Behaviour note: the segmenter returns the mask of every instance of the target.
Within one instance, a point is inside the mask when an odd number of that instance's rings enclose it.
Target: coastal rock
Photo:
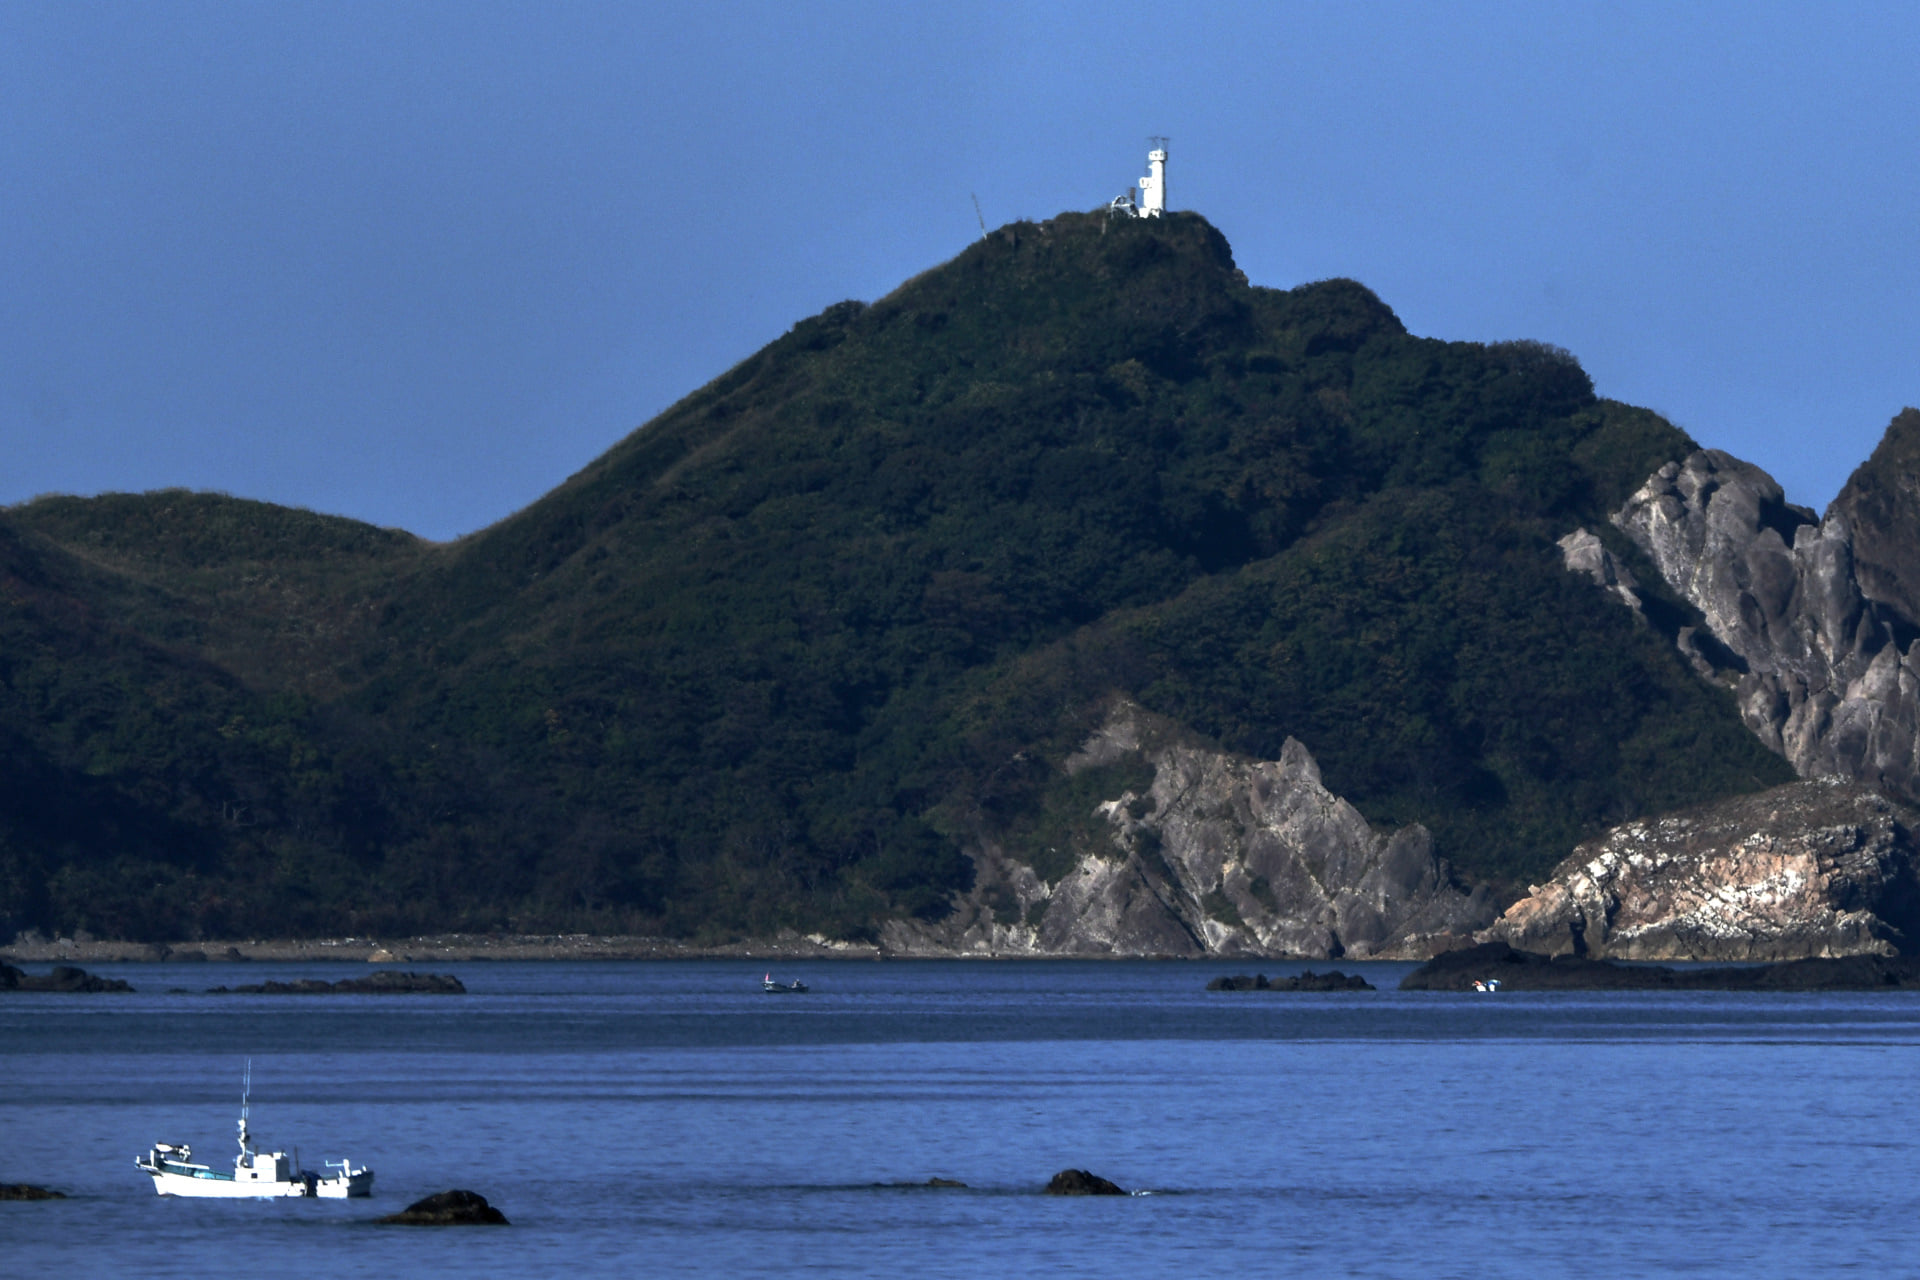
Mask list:
[[[1838,774],[1911,801],[1920,800],[1920,654],[1916,654],[1915,590],[1920,584],[1920,505],[1906,459],[1920,426],[1920,415],[1902,414],[1872,461],[1857,473],[1823,518],[1786,502],[1779,486],[1762,470],[1714,449],[1662,466],[1612,519],[1647,554],[1670,587],[1701,612],[1711,636],[1728,652],[1713,673],[1734,688],[1744,722],[1804,778]]]
[[[1206,989],[1210,991],[1245,991],[1316,992],[1376,989],[1358,974],[1349,976],[1338,970],[1319,975],[1310,970],[1302,973],[1270,980],[1264,975],[1239,975],[1218,977],[1208,982]]]
[[[102,977],[73,966],[57,965],[46,975],[29,974],[10,965],[0,964],[0,990],[72,993],[131,992],[134,988],[123,980]]]
[[[1492,922],[1496,913],[1484,890],[1470,893],[1456,884],[1426,829],[1416,823],[1390,832],[1376,831],[1353,806],[1328,790],[1307,747],[1288,738],[1277,761],[1250,760],[1187,742],[1170,723],[1123,701],[1064,767],[1069,771],[1132,760],[1151,766],[1152,781],[1143,794],[1128,790],[1097,805],[1105,837],[1053,885],[998,846],[976,851],[977,884],[970,900],[940,923],[893,922],[882,935],[883,946],[896,951],[1190,956],[1217,955],[1318,958],[1426,958]]]
[[[375,1219],[382,1224],[417,1225],[509,1225],[508,1220],[501,1211],[490,1205],[484,1196],[468,1190],[452,1189],[416,1201],[401,1212]]]
[[[365,977],[344,979],[332,982],[317,979],[273,980],[230,988],[223,986],[209,989],[209,993],[256,994],[464,994],[466,989],[459,979],[451,975],[388,971],[375,972]]]
[[[64,1193],[46,1188],[28,1184],[12,1184],[0,1183],[0,1201],[30,1201],[67,1198]]]
[[[1861,955],[1833,958],[1810,958],[1756,966],[1678,970],[1660,966],[1623,964],[1572,955],[1550,956],[1516,950],[1497,941],[1437,956],[1401,981],[1401,990],[1480,991],[1489,980],[1497,981],[1500,992],[1555,990],[1661,990],[1814,991],[1920,989],[1920,958]]]
[[[1124,1196],[1128,1194],[1125,1190],[1108,1180],[1085,1170],[1066,1169],[1054,1175],[1045,1188],[1044,1194],[1058,1196]]]
[[[1577,847],[1544,884],[1534,886],[1479,937],[1531,952],[1638,960],[1762,961],[1902,952],[1920,947],[1920,884],[1912,833],[1920,815],[1857,783],[1826,777],[1619,826]]]

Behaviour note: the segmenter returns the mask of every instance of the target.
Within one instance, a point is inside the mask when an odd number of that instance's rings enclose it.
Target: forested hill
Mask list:
[[[1330,786],[1379,823],[1426,822],[1459,874],[1518,888],[1604,824],[1790,777],[1742,726],[1729,695],[1691,675],[1670,640],[1686,610],[1658,600],[1649,626],[1562,567],[1555,540],[1583,525],[1635,560],[1605,518],[1652,470],[1694,446],[1657,415],[1600,399],[1571,355],[1533,342],[1478,344],[1416,338],[1363,286],[1338,279],[1280,291],[1249,286],[1219,232],[1191,213],[1140,221],[1075,214],[1007,227],[877,302],[830,307],[644,427],[526,511],[449,546],[300,511],[187,492],[38,501],[0,513],[0,934],[31,926],[133,938],[546,927],[723,936],[788,928],[867,937],[889,915],[938,916],[975,874],[969,852],[989,838],[1046,872],[1108,780],[1059,765],[1113,697],[1124,696],[1231,750],[1273,757],[1289,734],[1312,749]]]

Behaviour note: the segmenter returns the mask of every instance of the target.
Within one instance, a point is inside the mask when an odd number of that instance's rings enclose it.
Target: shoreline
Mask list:
[[[893,950],[876,943],[852,943],[811,935],[788,935],[712,944],[642,935],[557,934],[445,934],[386,939],[352,936],[305,939],[229,939],[156,943],[96,939],[85,935],[47,939],[28,934],[0,947],[0,963],[70,963],[329,962],[404,964],[501,961],[670,960],[731,959],[766,961],[848,959],[899,961],[933,960],[1008,961],[1163,961],[1218,965],[1257,963],[1322,965],[1341,961],[1312,956],[1126,954],[968,950]],[[1426,957],[1377,955],[1344,960],[1346,964],[1389,963],[1418,964]]]
[[[544,934],[471,935],[454,933],[392,939],[353,936],[309,939],[231,939],[161,943],[129,942],[89,938],[18,938],[0,948],[0,961],[19,963],[78,962],[101,963],[188,963],[202,961],[335,961],[380,964],[539,960],[746,959],[894,958],[875,944],[849,943],[799,936],[702,945],[678,939],[626,935]]]

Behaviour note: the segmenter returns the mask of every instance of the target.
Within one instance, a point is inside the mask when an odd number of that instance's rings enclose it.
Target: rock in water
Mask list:
[[[1219,976],[1209,981],[1206,988],[1210,991],[1241,991],[1269,989],[1269,983],[1265,974],[1251,976],[1247,975]]]
[[[1920,945],[1920,864],[1911,837],[1920,815],[1862,786],[1831,778],[1798,783],[1620,826],[1581,846],[1480,936],[1529,952],[1617,959],[1751,962],[1903,952]]]
[[[1044,1190],[1045,1194],[1059,1196],[1123,1196],[1128,1194],[1125,1190],[1108,1180],[1084,1170],[1068,1169],[1055,1174]]]
[[[61,1199],[67,1198],[64,1193],[37,1186],[26,1184],[8,1184],[0,1183],[0,1201],[19,1201]]]
[[[412,1225],[510,1225],[503,1213],[489,1204],[485,1197],[468,1190],[452,1189],[416,1201],[401,1212],[376,1219],[378,1223]]]
[[[131,992],[133,988],[125,981],[92,975],[77,967],[62,965],[55,966],[48,975],[33,975],[8,965],[0,964],[0,990],[72,993]]]
[[[1208,991],[1243,991],[1260,990],[1286,992],[1315,992],[1376,989],[1359,975],[1348,976],[1337,969],[1321,975],[1308,970],[1299,974],[1270,980],[1264,974],[1251,976],[1243,975],[1225,976],[1213,979],[1207,985]]]
[[[456,976],[444,974],[424,974],[383,970],[364,977],[339,980],[333,984],[336,991],[363,994],[411,993],[427,994],[465,994],[466,988]]]
[[[329,982],[319,979],[275,980],[229,988],[223,986],[209,989],[209,993],[256,994],[465,994],[464,985],[453,975],[400,972],[387,970],[360,977]]]

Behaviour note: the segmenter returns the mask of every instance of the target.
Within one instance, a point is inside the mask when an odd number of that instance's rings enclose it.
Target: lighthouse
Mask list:
[[[1166,212],[1166,163],[1168,156],[1167,137],[1155,136],[1149,138],[1148,174],[1138,180],[1139,196],[1137,200],[1131,190],[1126,191],[1111,201],[1107,207],[1108,217],[1159,218]]]
[[[1149,139],[1151,148],[1148,154],[1148,174],[1139,180],[1141,196],[1137,211],[1137,217],[1159,217],[1164,213],[1166,206],[1166,187],[1165,171],[1168,154],[1166,137],[1154,137]]]

